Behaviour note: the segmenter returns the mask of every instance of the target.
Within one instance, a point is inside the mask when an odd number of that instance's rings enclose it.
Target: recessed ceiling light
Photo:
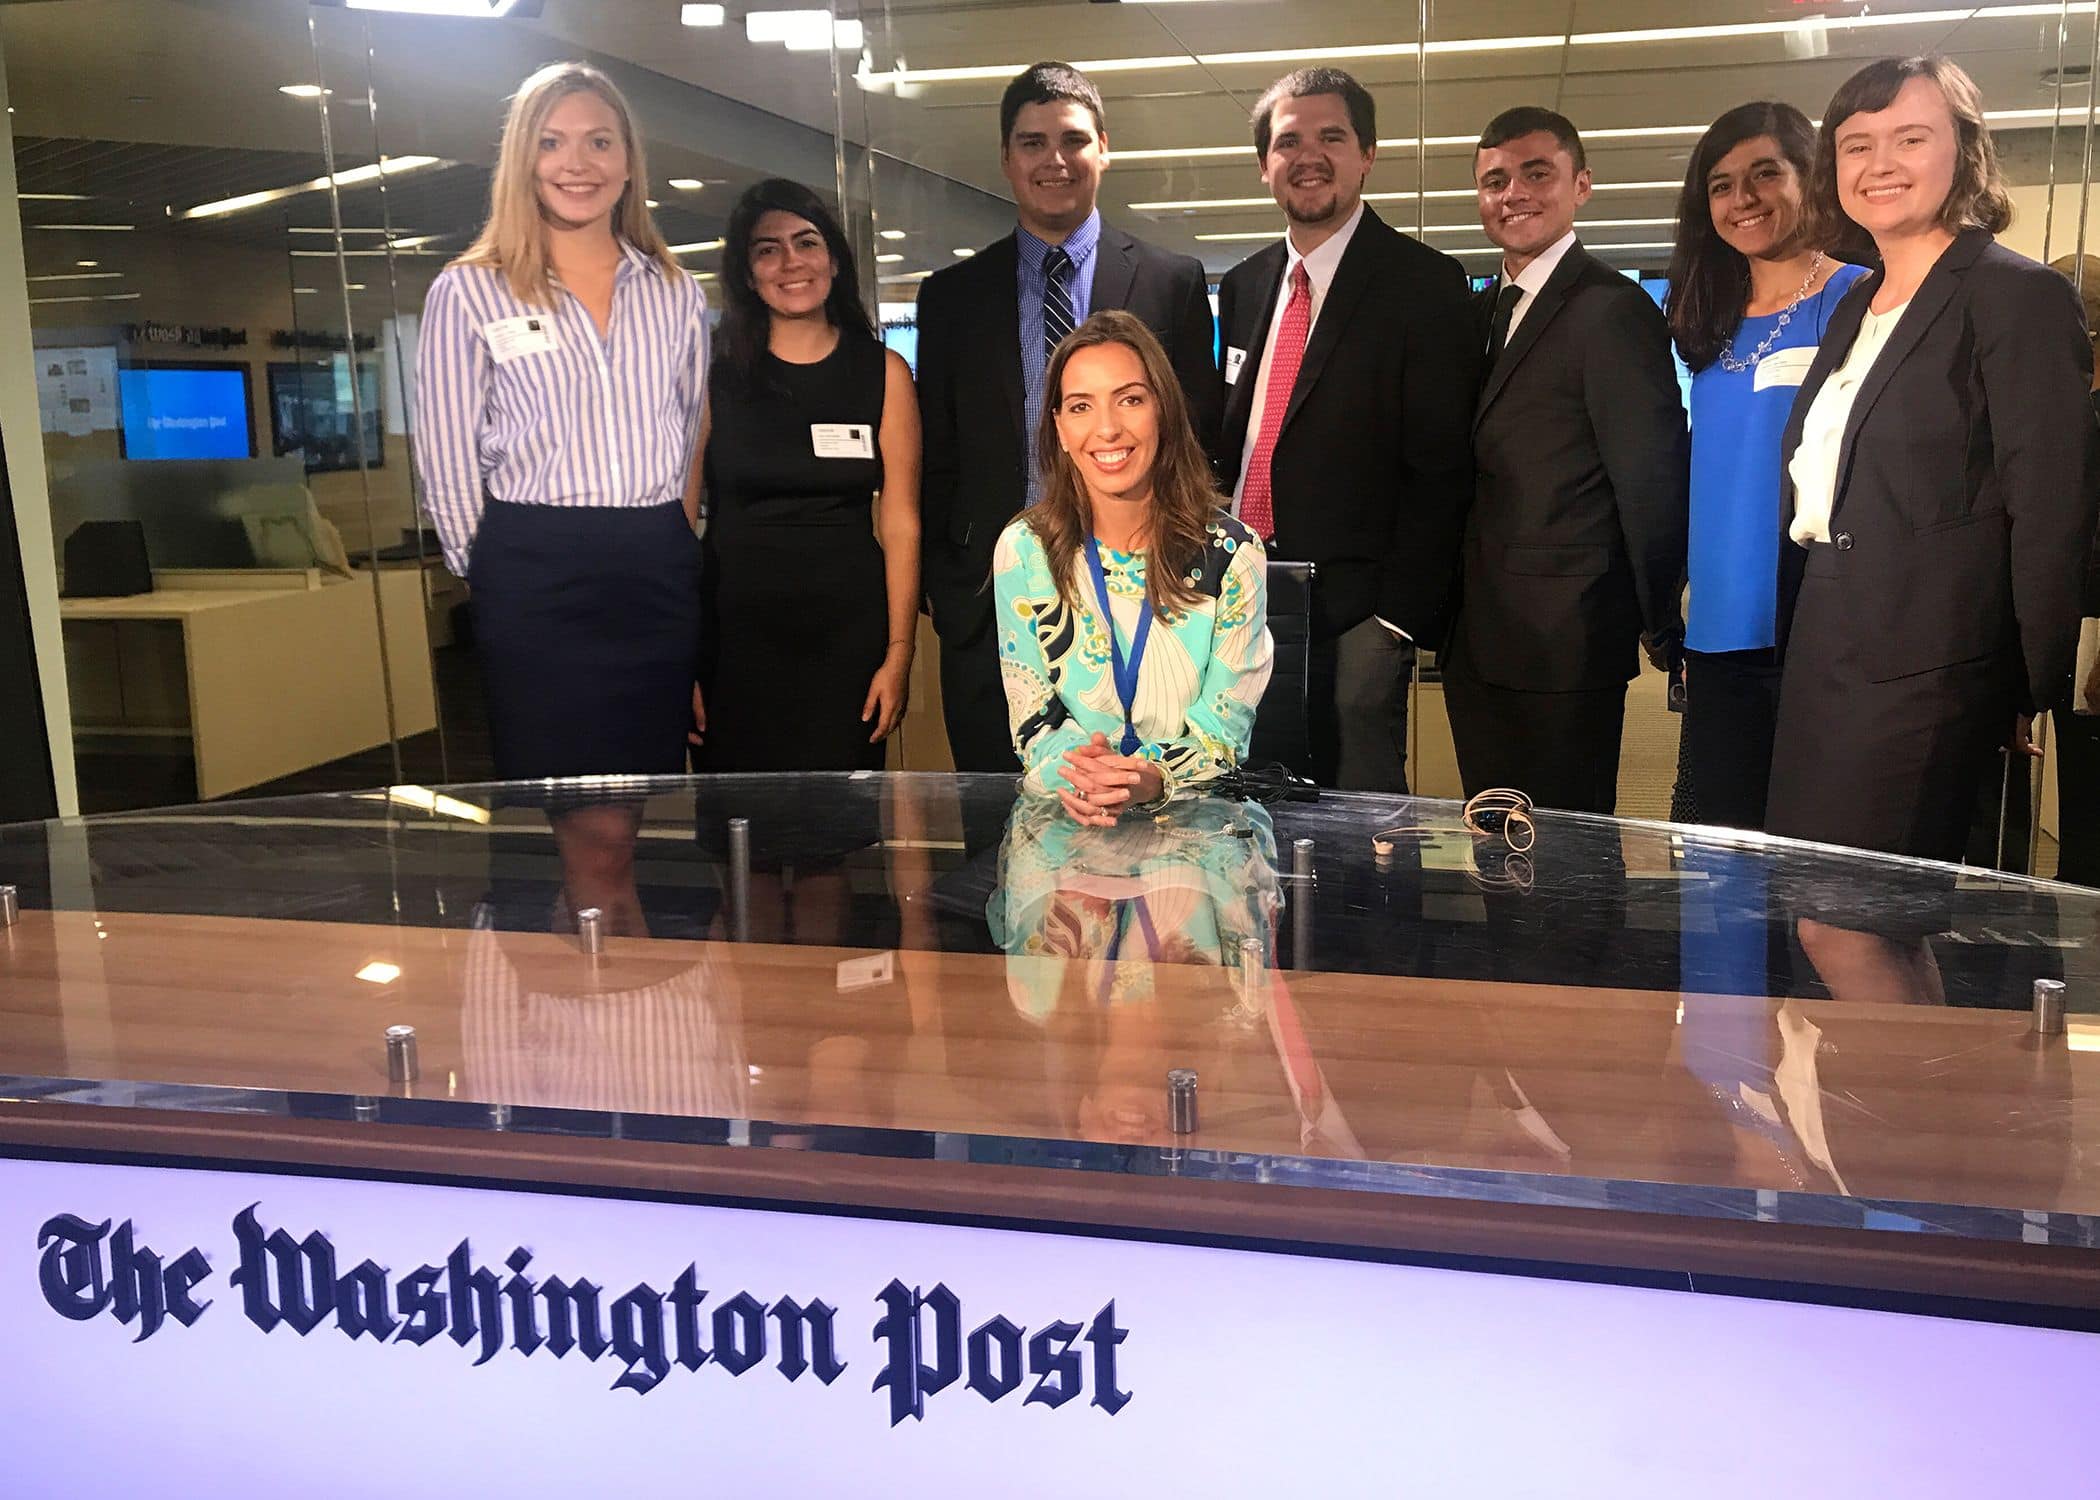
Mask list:
[[[93,268],[99,265],[99,262],[94,260],[78,260],[75,265],[80,268]]]
[[[957,247],[950,253],[959,258],[969,258],[975,255],[978,251],[973,247]]]
[[[649,198],[645,200],[645,207],[652,210],[659,208],[661,205],[658,199]]]
[[[878,232],[882,239],[890,241],[901,241],[907,237],[907,232],[899,229],[883,229]]]
[[[672,188],[681,191],[696,192],[703,190],[704,184],[701,180],[687,177],[669,178],[667,185]]]
[[[1302,63],[1339,63],[1354,59],[1409,58],[1418,54],[1443,56],[1537,50],[1552,53],[1565,46],[1590,47],[1796,35],[1809,31],[1960,25],[1993,20],[2055,19],[2064,14],[2089,15],[2096,9],[2093,0],[2067,4],[2058,3],[1999,5],[1726,24],[1618,30],[1546,36],[1497,36],[1346,46],[1078,60],[1071,65],[1087,74]],[[1025,61],[961,67],[857,72],[855,81],[864,89],[875,91],[933,83],[1005,80],[1026,67]]]
[[[60,273],[28,276],[26,280],[31,282],[84,281],[115,279],[121,279],[123,273],[94,271],[86,272]]]
[[[718,238],[713,240],[675,245],[669,247],[671,253],[675,255],[697,254],[720,250],[725,242]]]
[[[905,258],[901,253],[886,253],[876,255],[877,264],[890,264],[902,262]]]
[[[747,40],[753,43],[779,43],[790,51],[819,51],[830,49],[858,52],[865,46],[864,24],[858,20],[836,20],[829,9],[791,9],[772,11],[751,11],[746,14]]]
[[[342,0],[346,7],[353,10],[382,11],[409,14],[474,18],[501,18],[516,8],[520,0]]]
[[[304,100],[320,99],[331,92],[316,84],[300,83],[279,86],[278,92],[293,98]]]
[[[383,961],[372,961],[358,971],[354,977],[365,982],[382,985],[390,983],[399,978],[402,971],[398,965]]]
[[[25,201],[81,202],[89,201],[89,195],[73,193],[52,193],[24,192],[16,196]]]
[[[720,27],[726,23],[726,8],[723,4],[711,3],[681,4],[680,15],[681,24],[690,27]]]
[[[126,232],[134,230],[135,226],[131,224],[97,223],[53,223],[28,226],[39,230],[88,232],[93,231]]]
[[[183,212],[179,217],[186,219],[200,219],[227,215],[331,187],[331,179],[325,176],[284,187],[239,195],[199,205]],[[380,162],[336,173],[332,180],[337,188],[356,187],[376,180],[382,175],[396,177],[444,163],[438,158],[418,154],[384,159]]]

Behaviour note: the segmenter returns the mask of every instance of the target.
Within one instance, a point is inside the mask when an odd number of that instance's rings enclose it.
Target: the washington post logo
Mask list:
[[[718,1292],[703,1286],[698,1263],[690,1263],[663,1286],[643,1281],[615,1295],[588,1278],[544,1274],[526,1247],[513,1248],[497,1270],[479,1262],[465,1238],[443,1259],[400,1275],[368,1258],[348,1266],[329,1236],[315,1229],[302,1238],[262,1224],[256,1203],[236,1214],[231,1226],[239,1263],[227,1277],[244,1319],[266,1335],[285,1330],[301,1338],[328,1327],[353,1341],[422,1346],[444,1338],[473,1353],[472,1368],[502,1357],[609,1360],[620,1370],[610,1388],[648,1394],[679,1369],[695,1376],[835,1383],[852,1362],[841,1356],[839,1309],[822,1298]],[[874,1297],[871,1391],[886,1395],[890,1424],[924,1419],[929,1401],[959,1385],[986,1402],[1059,1409],[1090,1391],[1089,1404],[1114,1417],[1133,1399],[1120,1385],[1119,1352],[1127,1337],[1111,1300],[1085,1324],[1057,1320],[1031,1330],[999,1314],[968,1327],[960,1297],[942,1282],[926,1290],[894,1277]],[[71,1321],[111,1316],[145,1341],[173,1323],[190,1328],[213,1307],[211,1259],[198,1247],[167,1258],[140,1239],[132,1223],[57,1214],[38,1229],[40,1291],[48,1307]]]

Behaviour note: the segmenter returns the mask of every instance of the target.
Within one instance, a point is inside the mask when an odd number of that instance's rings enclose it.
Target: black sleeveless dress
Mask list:
[[[859,718],[868,688],[887,648],[887,599],[883,555],[873,532],[872,500],[884,477],[879,445],[885,386],[885,350],[874,340],[845,332],[831,355],[814,364],[796,366],[767,353],[748,388],[718,361],[710,377],[711,435],[704,461],[708,511],[703,547],[703,652],[700,675],[709,726],[694,767],[705,772],[881,769],[884,745],[868,743],[873,724]]]

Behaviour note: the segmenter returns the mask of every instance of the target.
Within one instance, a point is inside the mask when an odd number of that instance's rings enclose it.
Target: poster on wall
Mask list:
[[[2100,1335],[1539,1277],[975,1226],[373,1180],[0,1158],[0,1399],[11,1493],[48,1494],[77,1483],[90,1451],[97,1492],[468,1496],[671,1494],[1260,1496],[1545,1495],[1570,1500],[1709,1494],[1956,1496],[2089,1493],[2088,1405],[2100,1381]]]
[[[118,428],[117,375],[116,350],[112,347],[38,347],[35,351],[41,431],[82,437],[96,431],[109,431]]]

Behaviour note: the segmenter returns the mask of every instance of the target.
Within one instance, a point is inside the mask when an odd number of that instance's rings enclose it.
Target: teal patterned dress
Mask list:
[[[1194,608],[1170,611],[1155,619],[1140,668],[1134,716],[1142,756],[1159,765],[1168,796],[1214,779],[1237,765],[1247,750],[1256,710],[1272,670],[1273,647],[1266,625],[1264,548],[1257,537],[1220,510],[1192,578],[1204,596]],[[1029,790],[1051,793],[1066,784],[1058,772],[1064,754],[1099,732],[1119,742],[1125,719],[1113,676],[1109,641],[1091,574],[1081,558],[1070,605],[1059,594],[1040,540],[1024,517],[1009,523],[996,542],[993,571],[996,619],[1010,727]],[[1145,609],[1145,553],[1101,549],[1118,637],[1127,652]]]

